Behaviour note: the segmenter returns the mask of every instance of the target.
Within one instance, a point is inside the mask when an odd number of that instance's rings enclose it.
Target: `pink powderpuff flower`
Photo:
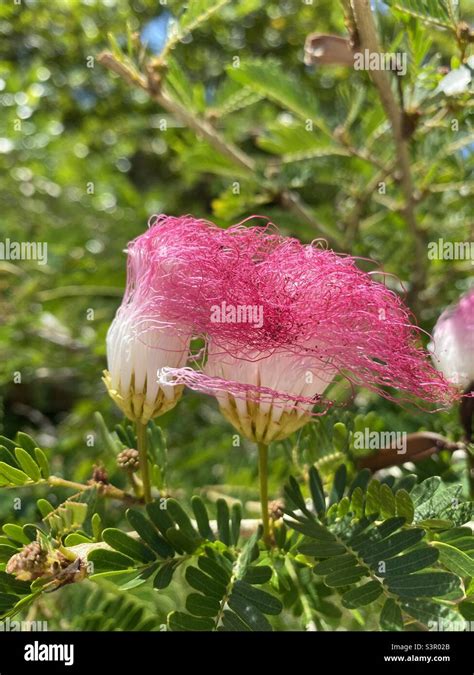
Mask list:
[[[464,295],[455,306],[447,308],[438,319],[433,332],[433,339],[429,346],[434,363],[449,381],[463,389],[468,389],[474,385],[474,287]]]
[[[177,218],[162,216],[153,220],[150,229],[130,243],[127,249],[127,286],[122,303],[109,329],[107,336],[107,348],[108,370],[104,372],[104,381],[112,398],[128,418],[145,424],[151,419],[163,414],[175,406],[181,395],[183,387],[174,387],[159,382],[159,373],[163,367],[183,367],[187,363],[193,328],[193,318],[186,303],[179,302],[180,295],[193,281],[193,270],[202,258],[208,256],[208,243],[207,226],[202,222],[190,217]]]
[[[244,228],[237,226],[221,233],[219,250],[215,250],[213,262],[195,298],[200,327],[207,334],[207,359],[201,372],[187,368],[164,368],[161,374],[161,383],[183,385],[215,395],[223,413],[241,433],[255,442],[264,443],[282,439],[305,424],[315,414],[323,414],[332,402],[323,399],[323,393],[336,375],[341,375],[354,385],[362,385],[392,400],[396,389],[398,400],[405,401],[417,398],[430,402],[447,403],[455,397],[454,388],[430,365],[426,352],[419,344],[419,332],[410,322],[409,312],[398,296],[368,274],[357,268],[355,259],[281,236],[272,228]]]
[[[113,400],[130,419],[144,423],[170,410],[180,398],[183,387],[171,386],[158,377],[163,367],[184,367],[188,360],[192,335],[203,335],[209,323],[209,307],[222,293],[222,284],[228,276],[229,282],[241,274],[239,260],[249,261],[262,244],[264,228],[256,229],[252,232],[242,227],[235,228],[231,236],[213,224],[190,216],[176,217],[160,215],[150,218],[149,229],[130,243],[127,249],[127,285],[123,301],[109,329],[107,336],[108,371],[104,373],[104,381]]]
[[[183,367],[188,359],[190,336],[187,338],[171,326],[163,327],[158,319],[143,315],[138,307],[131,305],[121,307],[110,327],[107,336],[107,347],[108,369],[103,378],[110,395],[117,405],[129,419],[145,424],[151,419],[163,414],[175,406],[182,393],[182,387],[173,387],[159,383],[158,379],[161,369],[166,366]]]

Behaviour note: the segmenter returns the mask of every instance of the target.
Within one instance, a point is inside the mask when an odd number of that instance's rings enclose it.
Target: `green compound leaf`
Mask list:
[[[113,528],[109,528],[104,530],[102,534],[104,542],[120,553],[127,556],[133,560],[145,563],[155,561],[155,554],[144,544],[140,541],[133,538],[120,530]]]
[[[94,573],[124,570],[134,568],[134,562],[132,558],[116,551],[105,549],[95,549],[88,554],[88,561],[94,563]]]
[[[409,624],[414,613],[432,609],[436,618],[440,613],[440,603],[424,599],[450,596],[449,600],[461,597],[461,578],[471,578],[474,549],[474,538],[470,529],[462,526],[452,527],[453,521],[442,518],[437,518],[435,531],[432,521],[420,520],[425,515],[435,518],[458,505],[452,499],[459,499],[459,486],[444,486],[439,479],[429,479],[414,487],[412,480],[403,482],[407,489],[399,487],[400,483],[396,481],[381,483],[364,475],[354,486],[354,480],[349,488],[332,489],[333,499],[337,499],[319,523],[313,514],[327,498],[319,483],[308,481],[314,507],[301,509],[302,493],[294,480],[289,482],[285,493],[290,496],[294,510],[286,509],[285,524],[300,535],[295,548],[300,555],[314,558],[314,585],[322,584],[335,595],[339,594],[342,605],[350,609],[368,606],[384,596],[379,622],[382,630],[402,630],[404,618]],[[306,585],[310,593],[319,593],[309,581]],[[413,521],[427,527],[412,526]],[[431,541],[435,535],[441,541]],[[430,601],[431,605],[416,605]],[[446,560],[440,559],[442,550]],[[447,573],[442,566],[452,570]]]
[[[399,631],[403,630],[403,620],[400,608],[393,599],[390,598],[385,601],[380,617],[380,625],[383,631]]]
[[[37,482],[41,480],[41,472],[39,467],[37,463],[33,460],[31,456],[25,449],[21,448],[15,448],[15,456],[21,468],[29,477],[32,481]]]
[[[439,597],[460,590],[460,581],[458,577],[451,573],[439,571],[433,571],[431,572],[421,572],[401,577],[389,578],[385,582],[390,592],[397,594],[399,597],[406,598]]]
[[[209,518],[204,502],[199,496],[195,495],[191,501],[193,511],[196,521],[199,533],[203,538],[212,541],[214,538],[210,525]]]
[[[428,23],[444,28],[456,29],[451,20],[449,12],[444,0],[387,0],[387,4],[395,9]]]
[[[395,495],[395,499],[396,513],[399,516],[404,517],[407,524],[412,523],[414,516],[414,506],[411,498],[408,492],[403,489],[398,489]]]
[[[29,476],[24,471],[17,469],[13,466],[9,465],[2,461],[0,464],[0,476],[4,477],[9,484],[14,485],[22,485],[30,481]]]
[[[353,609],[370,604],[382,594],[383,590],[382,586],[377,580],[372,580],[363,585],[346,592],[342,597],[342,604],[348,608]]]
[[[238,68],[227,68],[228,75],[242,85],[250,89],[259,95],[267,98],[283,108],[290,111],[303,120],[312,120],[316,126],[326,133],[328,133],[326,125],[319,113],[319,103],[316,96],[306,87],[295,81],[294,75],[290,75],[274,60],[257,60],[242,62]]]
[[[434,542],[434,546],[438,549],[441,563],[450,570],[461,577],[474,577],[474,559],[466,553],[446,543],[440,542]]]
[[[214,621],[211,619],[197,617],[183,612],[172,612],[168,618],[168,626],[171,631],[212,631],[214,627]]]
[[[140,511],[133,509],[129,509],[126,515],[127,519],[130,524],[136,531],[145,543],[162,558],[166,558],[173,557],[174,553],[174,549],[158,532],[154,526]]]

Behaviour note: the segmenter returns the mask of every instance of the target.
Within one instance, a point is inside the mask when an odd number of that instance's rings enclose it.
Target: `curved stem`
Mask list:
[[[259,465],[260,498],[263,529],[263,537],[265,542],[269,547],[271,544],[271,537],[270,522],[268,504],[268,446],[263,443],[258,443]]]
[[[137,449],[139,453],[139,460],[140,470],[143,486],[144,501],[147,503],[151,502],[151,489],[148,465],[147,442],[147,426],[141,422],[137,421],[136,423],[137,439]]]
[[[77,492],[84,492],[98,486],[100,490],[100,494],[105,497],[115,499],[131,504],[140,503],[140,499],[110,484],[91,483],[87,484],[80,483],[68,480],[57,476],[51,475],[46,480],[37,482],[37,484],[46,483],[53,487],[60,487],[73,489]],[[25,487],[29,485],[26,483]]]
[[[153,69],[149,69],[147,78],[128,64],[124,63],[107,50],[98,55],[98,62],[121,77],[127,84],[143,89],[158,104],[173,115],[186,126],[194,131],[199,137],[203,137],[210,145],[237,165],[252,174],[260,181],[261,177],[254,158],[232,143],[216,130],[214,126],[205,119],[191,113],[183,106],[172,98],[163,86],[161,81]],[[311,209],[304,204],[298,194],[291,190],[284,190],[281,196],[281,201],[284,208],[294,213],[318,231],[330,242],[335,246],[341,246],[335,232],[329,232],[315,217]]]
[[[311,606],[309,598],[305,590],[302,586],[294,565],[288,554],[285,558],[285,566],[293,583],[298,591],[300,601],[302,606],[305,619],[305,631],[315,631],[321,628],[317,623],[317,618]]]
[[[426,258],[426,251],[424,234],[418,223],[415,212],[416,203],[415,194],[415,186],[412,175],[409,140],[404,129],[404,121],[405,111],[402,105],[397,102],[392,90],[390,78],[384,70],[371,70],[370,75],[378,91],[379,97],[387,117],[391,123],[395,146],[395,153],[400,175],[400,182],[405,201],[403,214],[413,239],[415,250],[414,258],[416,262],[413,273],[413,284],[410,292],[411,300],[416,304],[418,300],[418,294],[424,289],[426,281],[426,266],[423,264]],[[352,0],[351,4],[360,42],[360,51],[366,49],[371,53],[383,53],[382,45],[380,45],[371,5],[370,0]]]

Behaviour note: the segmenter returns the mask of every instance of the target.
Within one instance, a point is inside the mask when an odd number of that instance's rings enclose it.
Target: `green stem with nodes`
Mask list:
[[[139,460],[140,470],[143,486],[144,503],[148,503],[152,501],[151,494],[151,488],[148,465],[147,440],[147,425],[138,421],[136,422],[137,442],[137,448],[139,455]]]
[[[262,443],[258,443],[258,450],[259,460],[258,464],[259,468],[260,498],[263,529],[263,538],[265,543],[270,546],[272,541],[270,525],[268,502],[268,445]]]
[[[46,483],[53,487],[61,487],[74,490],[78,493],[93,489],[94,487],[98,487],[100,494],[105,497],[119,500],[129,504],[133,504],[140,503],[141,500],[110,484],[93,483],[85,484],[72,481],[53,475],[48,477],[45,481],[38,481],[37,484]],[[25,486],[29,486],[28,482]]]

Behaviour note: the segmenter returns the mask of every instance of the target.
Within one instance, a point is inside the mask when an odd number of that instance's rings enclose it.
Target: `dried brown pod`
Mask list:
[[[284,514],[284,503],[282,499],[277,499],[269,502],[269,514],[272,521],[276,521],[282,518]]]
[[[305,64],[308,65],[331,65],[354,66],[354,58],[349,39],[335,35],[312,33],[306,38],[304,51],[305,53]]]
[[[92,477],[92,483],[101,483],[107,485],[109,481],[107,470],[101,465],[94,465]]]
[[[411,111],[403,111],[402,116],[402,129],[403,137],[407,139],[411,138],[421,118],[421,112],[417,110]]]
[[[427,432],[418,432],[407,435],[406,444],[406,452],[402,454],[397,448],[389,448],[380,450],[375,454],[364,458],[359,461],[358,466],[360,469],[367,468],[373,471],[392,466],[397,466],[410,461],[415,463],[432,455],[441,450],[446,449],[452,451],[465,447],[462,443],[454,443],[440,434],[425,431]]]

